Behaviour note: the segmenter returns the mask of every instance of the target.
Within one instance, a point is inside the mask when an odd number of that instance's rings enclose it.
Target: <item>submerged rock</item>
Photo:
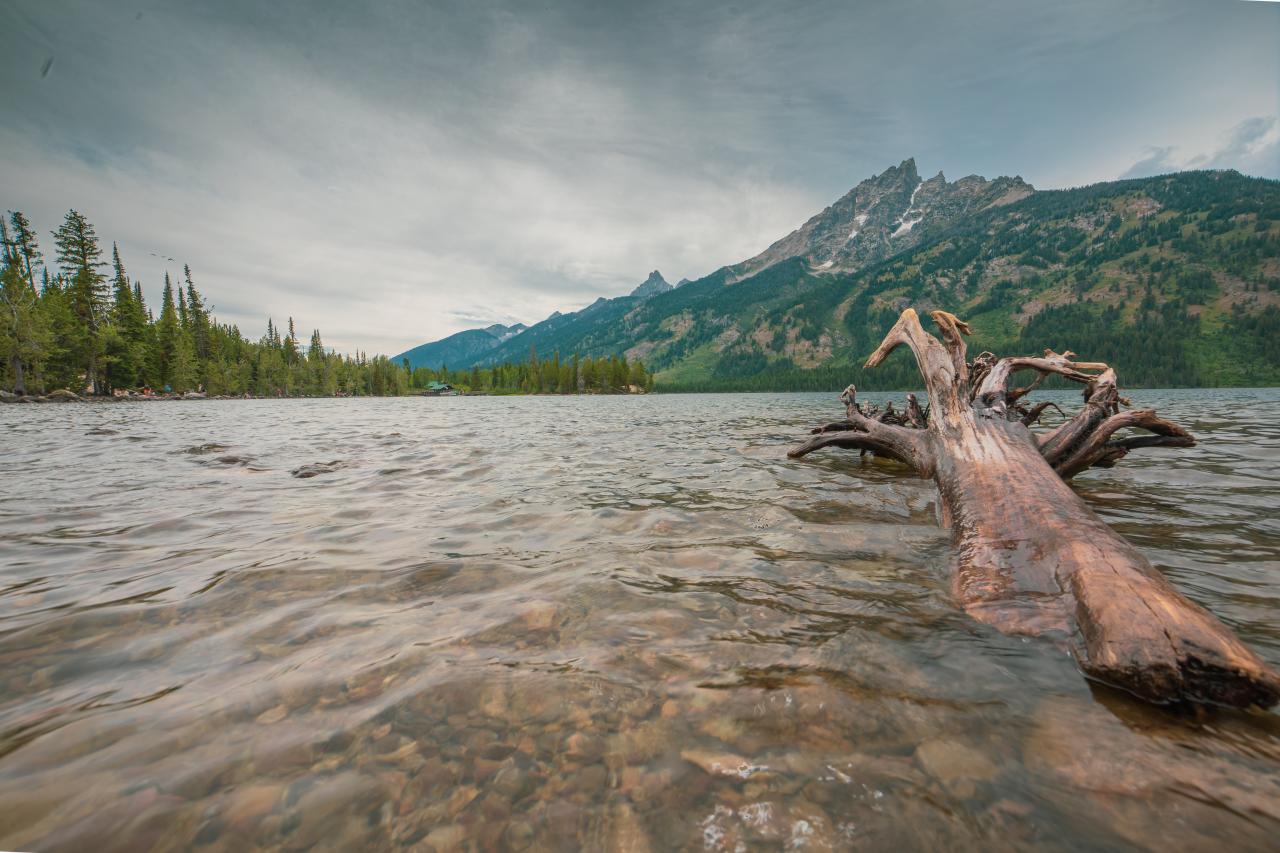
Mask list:
[[[345,463],[339,460],[333,460],[333,461],[321,463],[312,463],[300,466],[290,471],[293,477],[302,479],[314,477],[321,474],[331,473],[345,467]]]
[[[769,769],[767,766],[754,764],[742,757],[728,752],[719,752],[702,749],[688,749],[681,752],[681,758],[697,766],[708,774],[731,776],[744,779]]]
[[[227,450],[228,446],[216,443],[207,443],[189,447],[180,452],[193,455],[200,455]]]
[[[932,776],[945,784],[963,781],[987,781],[998,775],[998,768],[988,757],[970,747],[954,741],[935,739],[921,744],[916,751],[916,757],[922,768]]]
[[[223,816],[229,826],[235,829],[243,829],[273,810],[283,800],[284,786],[277,784],[257,784],[239,788],[231,794]]]
[[[247,466],[250,461],[247,457],[243,457],[235,455],[225,455],[216,458],[214,462],[218,464],[230,466]]]

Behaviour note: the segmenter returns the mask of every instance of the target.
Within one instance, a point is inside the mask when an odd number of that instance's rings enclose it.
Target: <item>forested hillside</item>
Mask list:
[[[897,359],[864,376],[859,366],[904,307],[950,310],[974,324],[974,345],[1004,353],[1068,349],[1115,365],[1129,386],[1280,384],[1280,182],[1247,177],[1234,172],[1191,172],[1056,191],[1034,191],[1012,178],[984,184],[977,179],[919,181],[909,160],[890,175],[897,183],[885,187],[885,175],[867,182],[876,204],[896,203],[896,217],[883,217],[878,245],[909,237],[910,248],[849,272],[826,270],[819,258],[857,259],[853,252],[831,256],[829,230],[811,237],[815,220],[836,218],[836,205],[763,254],[772,264],[742,278],[743,264],[646,299],[601,300],[578,313],[552,317],[496,348],[486,357],[504,360],[535,343],[538,351],[599,355],[622,352],[656,370],[659,390],[811,390],[839,388],[852,381],[868,388],[904,387],[915,382],[911,365]],[[1012,188],[980,210],[935,204],[947,216],[930,219],[915,189],[940,186],[937,197],[945,201],[947,187]],[[844,220],[859,221],[850,200]]]
[[[54,258],[44,267],[39,241],[25,217],[14,212],[5,225],[0,350],[5,388],[202,387],[214,394],[394,394],[414,390],[419,365],[448,369],[447,380],[469,384],[473,367],[507,367],[482,383],[493,390],[591,390],[598,375],[631,377],[625,384],[647,386],[654,371],[658,390],[829,390],[854,382],[867,389],[909,387],[916,382],[914,368],[902,356],[865,375],[860,365],[904,307],[948,310],[972,323],[974,346],[1006,354],[1068,349],[1115,366],[1128,386],[1280,385],[1280,183],[1227,172],[1190,172],[1055,191],[1036,191],[1017,178],[919,179],[912,160],[867,181],[757,257],[672,289],[657,272],[628,296],[599,300],[579,312],[554,316],[534,325],[475,330],[415,349],[420,361],[326,352],[318,331],[301,347],[290,319],[285,330],[268,319],[266,335],[254,341],[212,316],[188,269],[177,285],[167,280],[157,317],[115,251],[109,265],[88,220],[73,210],[54,234]],[[568,364],[608,364],[585,383],[577,367],[571,380],[560,376]]]
[[[524,331],[526,327],[522,324],[506,325],[494,324],[485,328],[464,330],[441,340],[419,345],[392,358],[397,364],[407,358],[412,368],[425,367],[436,369],[452,364],[474,364],[484,355],[503,341]]]
[[[904,361],[864,375],[858,367],[904,307],[949,310],[972,323],[977,345],[1002,353],[1068,349],[1114,365],[1130,386],[1280,384],[1280,184],[1228,173],[1190,173],[1062,191],[1038,192],[1017,203],[962,222],[932,241],[858,273],[832,277],[813,273],[797,261],[768,271],[772,284],[754,283],[768,295],[727,301],[741,307],[718,313],[690,305],[679,307],[686,332],[646,354],[662,385],[726,389],[835,387],[850,380],[869,387],[910,384],[912,371]]]

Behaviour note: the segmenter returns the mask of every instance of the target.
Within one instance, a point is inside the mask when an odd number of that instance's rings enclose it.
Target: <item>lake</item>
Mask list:
[[[948,599],[948,537],[937,525],[935,488],[891,463],[831,449],[791,462],[785,448],[843,412],[835,393],[192,402],[0,407],[0,848],[29,850],[460,849],[567,850],[982,849],[1266,849],[1280,833],[1280,715],[1151,707],[1084,680],[1064,652],[1047,641],[1003,636],[959,612]],[[1228,623],[1270,664],[1280,666],[1280,398],[1276,390],[1128,391],[1196,433],[1196,449],[1136,451],[1115,469],[1081,475],[1075,488],[1185,593]]]

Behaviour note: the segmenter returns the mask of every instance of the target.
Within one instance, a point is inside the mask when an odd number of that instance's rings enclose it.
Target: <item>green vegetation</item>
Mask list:
[[[539,360],[535,350],[531,350],[528,361],[450,371],[446,366],[437,371],[422,367],[411,369],[408,357],[401,362],[409,376],[412,389],[426,389],[433,381],[442,382],[467,393],[496,394],[572,394],[629,393],[633,387],[638,391],[653,390],[653,377],[640,361],[630,362],[620,356],[604,357],[598,359],[573,357],[562,361],[557,353],[550,359]]]
[[[291,318],[286,334],[269,319],[265,336],[255,342],[245,338],[236,326],[219,323],[209,312],[204,296],[197,290],[189,268],[184,267],[184,282],[176,287],[167,275],[158,319],[147,305],[139,283],[130,280],[116,246],[107,265],[93,227],[80,212],[71,210],[54,236],[57,269],[41,268],[42,254],[34,232],[21,212],[11,212],[8,223],[0,221],[4,247],[0,294],[0,352],[4,358],[2,386],[21,392],[41,392],[62,387],[99,394],[144,387],[234,395],[372,395],[407,393],[408,376],[384,357],[345,357],[325,350],[315,330],[305,351],[299,344]]]
[[[724,287],[695,283],[686,289],[739,291],[743,296],[721,308],[710,291],[706,308],[689,311],[688,332],[678,344],[650,353],[661,390],[837,390],[851,381],[870,390],[912,388],[918,381],[906,360],[864,372],[860,366],[904,307],[948,310],[972,322],[976,346],[1002,354],[1071,349],[1086,358],[1110,362],[1129,387],[1280,385],[1280,182],[1245,177],[1233,172],[1198,172],[1035,194],[1015,204],[986,211],[914,249],[854,274],[817,277],[798,262],[784,273],[774,266],[763,298],[754,298],[755,278]],[[705,341],[730,327],[739,332],[697,378],[680,369],[688,341]],[[815,360],[803,341],[825,341],[827,356]],[[643,310],[664,311],[660,296]],[[797,366],[797,353],[811,356],[807,368]]]
[[[66,388],[98,394],[145,387],[181,392],[199,390],[214,395],[297,396],[400,395],[419,392],[435,379],[474,393],[610,393],[652,388],[652,378],[641,363],[614,357],[539,360],[532,351],[527,362],[460,371],[409,370],[407,363],[395,364],[384,356],[342,356],[325,349],[317,329],[304,349],[290,317],[286,331],[269,319],[265,335],[256,341],[246,338],[236,326],[217,322],[186,266],[183,282],[176,287],[166,274],[159,317],[147,306],[139,283],[130,279],[116,246],[108,266],[93,227],[83,215],[72,209],[54,235],[56,269],[45,268],[39,242],[26,217],[18,211],[0,222],[3,252],[0,274],[0,386],[24,393]]]
[[[787,259],[739,280],[729,268],[649,298],[603,299],[576,313],[555,316],[460,361],[453,370],[411,369],[383,358],[343,357],[324,350],[317,331],[306,349],[269,321],[267,335],[254,342],[213,318],[187,272],[181,285],[167,285],[157,320],[114,252],[108,266],[88,222],[73,210],[55,234],[57,273],[41,272],[41,251],[28,221],[16,212],[5,224],[0,354],[6,387],[171,387],[234,394],[404,394],[437,380],[478,393],[601,393],[655,385],[661,391],[754,391],[837,390],[852,382],[868,390],[909,389],[919,382],[909,358],[896,356],[872,372],[860,366],[904,308],[950,310],[973,325],[973,346],[1005,354],[1071,349],[1086,359],[1112,363],[1126,387],[1280,385],[1280,183],[1227,172],[1189,172],[1059,191],[1044,191],[940,225],[916,246],[856,272],[833,273],[810,267],[802,258]],[[533,351],[576,354],[572,359],[539,360]]]
[[[623,297],[536,325],[492,352],[495,359],[508,357],[517,345],[584,353],[642,352],[662,391],[747,391],[838,390],[851,382],[869,390],[911,389],[919,382],[909,359],[895,359],[870,372],[860,366],[904,308],[951,310],[974,325],[973,346],[1005,354],[1071,349],[1084,357],[1113,363],[1126,386],[1280,385],[1280,183],[1229,172],[1187,172],[1067,190],[1036,192],[1014,203],[969,214],[902,253],[853,272],[829,274],[798,258],[783,261],[737,281],[729,268],[644,301]]]

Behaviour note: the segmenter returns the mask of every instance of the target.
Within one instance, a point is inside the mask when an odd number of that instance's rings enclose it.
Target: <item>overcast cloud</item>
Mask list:
[[[922,172],[1019,174],[1039,187],[1059,187],[1186,168],[1230,168],[1280,178],[1280,5],[1236,0],[885,2],[501,3],[346,2],[141,2],[6,0],[0,3],[0,209],[22,209],[47,236],[70,206],[86,214],[156,301],[165,269],[177,276],[186,261],[221,317],[258,336],[268,317],[295,316],[302,336],[318,325],[329,346],[389,353],[487,321],[530,321],[628,291],[656,267],[670,279],[694,278],[754,254],[870,174],[915,155]]]

